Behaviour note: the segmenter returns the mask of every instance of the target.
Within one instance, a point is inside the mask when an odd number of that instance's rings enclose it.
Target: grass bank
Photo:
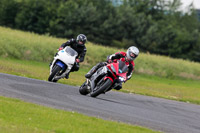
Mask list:
[[[44,62],[48,62],[48,63],[52,60],[54,55],[61,44],[67,41],[66,39],[55,38],[47,36],[43,36],[27,32],[24,32],[7,28],[0,27],[0,56],[6,58],[8,57],[22,60],[37,61]],[[161,56],[149,54],[141,53],[135,61],[136,66],[135,69],[135,74],[142,74],[153,75],[173,79],[178,78],[189,79],[200,80],[200,63],[191,62],[179,59],[173,59],[165,56]],[[87,45],[87,52],[84,63],[82,65],[83,67],[90,68],[99,62],[106,60],[107,55],[112,54],[119,51],[127,51],[124,49],[119,49],[102,46],[93,44],[89,42],[85,45]]]

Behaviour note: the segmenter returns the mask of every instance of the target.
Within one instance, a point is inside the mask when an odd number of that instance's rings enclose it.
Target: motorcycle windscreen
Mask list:
[[[119,61],[119,73],[125,73],[129,70],[128,69],[127,65],[123,62],[119,60],[118,63]]]
[[[66,47],[65,51],[71,56],[77,56],[78,54],[75,50],[70,47]]]

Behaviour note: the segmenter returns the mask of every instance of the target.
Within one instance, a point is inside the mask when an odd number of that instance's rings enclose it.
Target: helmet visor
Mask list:
[[[130,57],[134,59],[134,58],[138,57],[133,53],[130,53]]]
[[[80,40],[78,42],[79,45],[83,45],[85,42]]]

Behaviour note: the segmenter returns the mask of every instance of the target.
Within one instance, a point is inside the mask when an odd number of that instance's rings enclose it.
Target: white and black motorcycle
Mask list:
[[[50,67],[50,75],[48,79],[48,81],[52,82],[56,82],[60,79],[65,77],[70,71],[74,64],[77,56],[78,56],[78,54],[75,50],[68,46],[66,47],[62,50],[61,50],[56,54],[52,63]]]

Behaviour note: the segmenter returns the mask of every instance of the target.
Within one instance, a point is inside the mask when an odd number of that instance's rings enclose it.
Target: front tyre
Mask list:
[[[55,65],[50,76],[49,75],[48,81],[52,82],[56,82],[58,81],[53,78],[57,75],[58,75],[58,72],[59,74],[62,69],[60,66],[56,65]]]
[[[89,92],[88,88],[87,90],[86,80],[79,89],[79,93],[83,95],[87,95]]]
[[[103,80],[103,84],[102,82],[98,87],[97,85],[95,90],[92,90],[94,91],[90,93],[91,98],[92,97],[95,97],[99,95],[109,88],[110,88],[111,84],[112,86],[112,82],[109,78],[107,79],[104,81]]]

